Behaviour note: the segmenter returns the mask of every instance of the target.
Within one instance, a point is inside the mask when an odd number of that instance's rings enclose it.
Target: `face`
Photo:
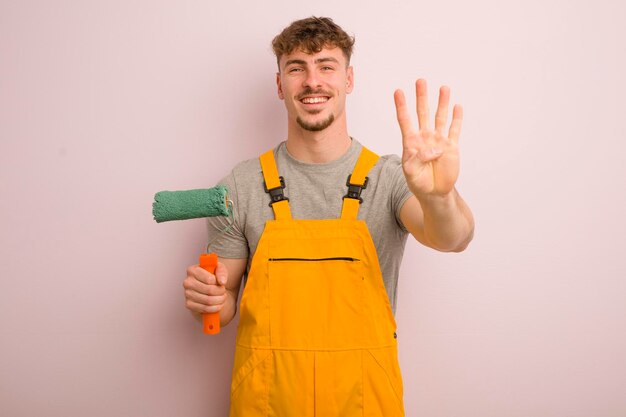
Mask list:
[[[353,68],[347,66],[346,58],[340,48],[324,48],[318,53],[310,54],[297,50],[290,54],[281,56],[279,63],[280,71],[277,75],[278,97],[285,101],[290,123],[296,122],[301,128],[310,131],[322,131],[338,120],[345,118],[345,105],[346,95],[352,91],[353,85]]]

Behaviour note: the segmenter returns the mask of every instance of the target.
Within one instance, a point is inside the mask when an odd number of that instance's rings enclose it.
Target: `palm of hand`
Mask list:
[[[459,162],[458,139],[460,132],[462,117],[462,108],[458,104],[454,107],[453,118],[448,134],[445,133],[447,118],[449,98],[449,90],[446,86],[441,88],[435,122],[435,130],[431,129],[428,122],[429,114],[428,110],[426,80],[417,80],[416,85],[417,109],[419,129],[415,129],[411,122],[403,92],[398,90],[394,95],[398,120],[402,133],[403,144],[402,165],[409,189],[417,196],[424,195],[444,195],[450,192],[454,187],[459,174]]]

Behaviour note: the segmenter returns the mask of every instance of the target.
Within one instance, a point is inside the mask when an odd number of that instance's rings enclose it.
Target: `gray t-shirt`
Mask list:
[[[363,203],[359,207],[358,219],[366,221],[376,248],[385,285],[393,311],[396,306],[398,274],[408,233],[399,218],[400,208],[412,194],[408,189],[402,170],[400,158],[394,154],[381,157],[368,174],[367,188],[362,191]],[[349,150],[338,159],[329,163],[313,164],[298,161],[288,153],[285,142],[280,143],[274,150],[278,171],[285,181],[285,195],[288,199],[293,219],[332,219],[340,217],[343,199],[347,192],[346,182],[354,167],[363,146],[353,139]],[[233,216],[234,224],[211,244],[211,250],[224,258],[248,258],[248,268],[267,220],[275,219],[268,195],[264,190],[262,172],[259,159],[255,158],[240,163],[220,183],[228,188],[230,198],[234,203]],[[227,228],[228,219],[221,217],[208,218],[209,240]]]

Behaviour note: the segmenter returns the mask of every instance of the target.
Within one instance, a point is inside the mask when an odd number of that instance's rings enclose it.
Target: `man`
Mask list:
[[[231,394],[231,416],[348,416],[353,415],[404,416],[394,320],[398,270],[408,232],[424,245],[442,251],[462,251],[472,239],[474,226],[472,213],[454,187],[459,173],[458,138],[461,130],[462,108],[455,105],[448,130],[449,88],[441,87],[434,126],[430,125],[426,81],[416,81],[418,128],[413,127],[402,91],[395,91],[394,98],[403,142],[403,158],[375,155],[348,135],[345,107],[346,97],[354,88],[354,74],[350,62],[354,40],[330,19],[313,17],[294,22],[272,41],[278,64],[276,79],[278,97],[286,103],[288,129],[287,140],[259,158],[240,163],[221,183],[227,186],[234,204],[234,222],[212,246],[221,258],[214,276],[195,265],[188,268],[184,284],[187,307],[196,315],[219,311],[222,325],[228,324],[235,315],[242,278],[246,276],[242,298]],[[222,218],[209,219],[210,234],[216,235],[228,226]]]

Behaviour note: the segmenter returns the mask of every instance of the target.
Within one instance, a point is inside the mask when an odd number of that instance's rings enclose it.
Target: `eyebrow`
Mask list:
[[[317,64],[327,62],[333,62],[338,64],[339,63],[337,59],[332,57],[323,57],[315,60],[314,63]],[[293,59],[286,61],[286,62],[284,66],[286,67],[293,64],[304,65],[306,65],[306,61],[299,59]]]

